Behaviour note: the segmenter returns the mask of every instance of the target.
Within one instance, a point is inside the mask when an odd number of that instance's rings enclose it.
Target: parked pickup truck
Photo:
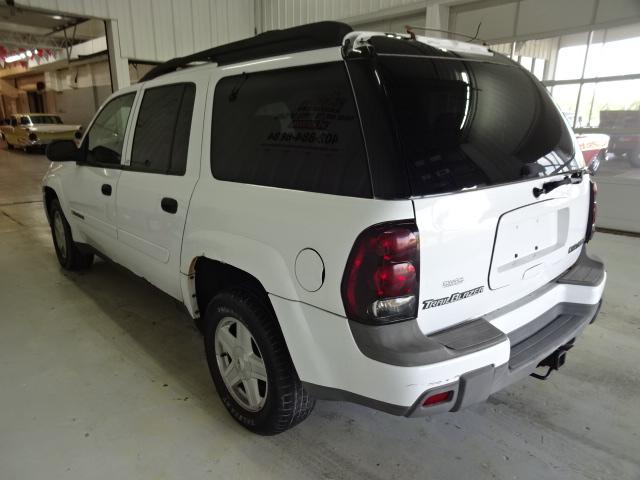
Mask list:
[[[64,269],[89,268],[96,253],[122,265],[181,302],[203,330],[206,356],[215,385],[230,415],[250,430],[263,434],[279,433],[307,418],[317,399],[350,401],[393,414],[412,417],[462,409],[533,373],[542,378],[563,364],[566,353],[598,313],[606,279],[603,263],[587,254],[586,245],[594,233],[595,188],[570,129],[545,90],[524,68],[483,46],[443,39],[353,31],[342,23],[326,22],[271,32],[155,66],[139,83],[112,94],[89,126],[78,149],[72,141],[51,143],[46,153],[52,162],[44,180],[43,195],[58,260]]]

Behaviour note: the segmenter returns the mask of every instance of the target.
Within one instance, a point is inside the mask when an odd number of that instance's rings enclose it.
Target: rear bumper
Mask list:
[[[603,263],[587,256],[584,250],[578,262],[559,278],[521,300],[483,317],[434,334],[423,335],[415,322],[406,322],[380,327],[363,326],[306,305],[271,297],[298,373],[308,391],[319,399],[349,401],[397,415],[418,416],[448,411],[455,411],[484,400],[491,394],[529,375],[541,361],[560,347],[577,338],[598,313],[606,280]],[[423,400],[434,393],[454,391],[448,402],[427,407],[422,406]]]

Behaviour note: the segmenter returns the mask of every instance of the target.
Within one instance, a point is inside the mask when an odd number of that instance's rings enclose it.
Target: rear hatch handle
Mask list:
[[[546,194],[559,187],[564,185],[573,184],[578,184],[582,182],[583,172],[579,171],[574,173],[570,176],[565,176],[562,180],[554,181],[547,182],[543,184],[541,188],[535,187],[533,189],[533,193],[534,197],[539,198],[542,194]]]

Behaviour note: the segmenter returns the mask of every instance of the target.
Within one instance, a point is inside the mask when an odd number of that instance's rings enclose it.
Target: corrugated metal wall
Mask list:
[[[121,54],[124,58],[152,61],[161,61],[253,35],[255,26],[255,8],[253,0],[97,0],[17,0],[17,4],[74,14],[114,19],[118,21]]]
[[[264,30],[283,28],[321,20],[339,20],[348,19],[386,10],[396,9],[400,11],[405,7],[420,7],[425,8],[427,2],[412,0],[261,0],[261,6],[262,26]]]
[[[481,0],[452,6],[450,14],[450,26],[452,30],[471,35],[475,33],[477,27],[481,23],[480,37],[491,42],[501,42],[529,37],[551,36],[572,31],[585,31],[594,25],[600,27],[628,23],[634,23],[640,20],[640,0]]]

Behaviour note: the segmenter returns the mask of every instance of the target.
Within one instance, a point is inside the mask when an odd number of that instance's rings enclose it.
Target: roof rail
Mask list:
[[[178,57],[156,66],[142,77],[140,81],[146,81],[177,70],[184,67],[193,62],[216,62],[220,65],[226,65],[243,61],[284,54],[342,45],[343,37],[353,31],[351,27],[343,23],[330,21],[324,21],[280,30],[274,30],[265,32],[259,35],[192,54],[182,57]]]

